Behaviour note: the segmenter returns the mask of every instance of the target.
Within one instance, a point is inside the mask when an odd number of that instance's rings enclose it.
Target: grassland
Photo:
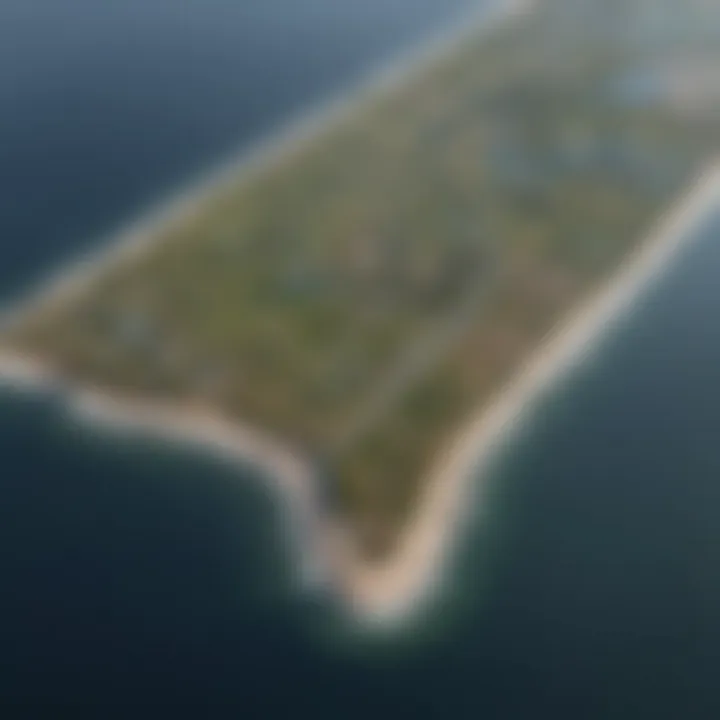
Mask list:
[[[335,511],[344,518],[368,558],[386,555],[411,514],[427,469],[468,413],[493,395],[555,324],[617,267],[720,142],[719,106],[702,93],[694,106],[681,99],[671,78],[720,60],[716,46],[681,34],[659,45],[563,26],[555,21],[564,4],[555,0],[487,36],[480,34],[359,112],[245,178],[222,188],[184,223],[159,231],[151,250],[135,260],[103,268],[85,291],[63,302],[46,304],[6,330],[0,345],[49,362],[64,375],[120,395],[196,403],[223,417],[250,421],[322,464]]]

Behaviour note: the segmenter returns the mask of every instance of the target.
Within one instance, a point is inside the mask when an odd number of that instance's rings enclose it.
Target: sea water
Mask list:
[[[720,652],[720,321],[720,227],[713,217],[663,280],[652,287],[595,354],[541,405],[495,466],[481,510],[470,514],[443,598],[417,622],[394,636],[368,638],[345,627],[325,597],[298,592],[274,497],[256,472],[163,444],[97,434],[72,419],[57,398],[3,392],[0,402],[0,704],[81,700],[111,707],[199,700],[219,708],[233,705],[254,717],[312,714],[318,717],[418,717],[571,718],[717,717],[720,694],[715,683]],[[467,8],[463,0],[172,0],[0,0],[0,295],[9,299],[244,142],[250,145],[294,113],[332,94]]]

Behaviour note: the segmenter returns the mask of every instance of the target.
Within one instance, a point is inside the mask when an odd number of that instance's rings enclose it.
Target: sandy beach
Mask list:
[[[593,350],[613,323],[652,282],[657,280],[688,241],[700,220],[720,205],[720,162],[704,172],[691,189],[661,218],[654,232],[629,258],[604,289],[589,300],[549,336],[509,385],[500,391],[493,402],[483,405],[460,431],[429,474],[415,517],[402,535],[397,551],[382,565],[370,565],[353,556],[340,528],[326,514],[319,498],[313,467],[277,440],[239,423],[222,418],[203,407],[153,403],[113,397],[100,391],[66,383],[40,360],[4,353],[0,354],[0,378],[26,389],[42,390],[59,389],[66,395],[71,414],[86,423],[113,431],[148,433],[167,440],[191,444],[260,470],[276,490],[285,512],[282,527],[288,531],[287,544],[295,552],[299,583],[315,588],[321,586],[335,593],[359,621],[384,624],[408,618],[441,587],[446,561],[453,550],[468,491],[476,484],[482,489],[483,473],[502,443],[508,441],[540,397]]]
[[[282,526],[288,533],[288,547],[297,553],[298,579],[304,584],[327,587],[339,595],[355,617],[367,622],[394,623],[409,616],[440,587],[468,491],[474,482],[482,487],[483,474],[497,450],[510,436],[538,399],[595,347],[607,329],[668,266],[692,236],[691,231],[702,216],[720,204],[720,164],[714,163],[659,221],[656,228],[601,291],[569,315],[526,362],[513,381],[469,419],[431,469],[413,520],[403,533],[396,553],[380,566],[371,566],[354,556],[343,534],[321,504],[313,466],[278,440],[240,423],[218,416],[206,407],[157,403],[112,396],[99,390],[69,383],[41,358],[29,358],[0,350],[0,379],[22,390],[60,392],[67,400],[70,413],[89,425],[129,433],[148,433],[168,440],[192,444],[237,462],[257,467],[276,490],[285,514]],[[84,291],[108,267],[135,259],[157,241],[159,230],[188,221],[217,192],[251,177],[253,171],[277,162],[368,102],[375,93],[388,91],[460,45],[465,37],[476,37],[479,27],[487,30],[529,8],[531,3],[515,0],[483,8],[451,28],[437,40],[407,55],[372,77],[371,81],[314,111],[219,169],[110,241],[7,309],[0,317],[0,329],[19,322],[48,304],[61,303]]]
[[[608,284],[552,332],[507,387],[501,389],[495,400],[483,406],[458,433],[429,476],[413,522],[406,528],[395,555],[382,567],[367,567],[356,561],[350,573],[348,585],[351,600],[361,615],[381,620],[394,621],[408,615],[416,605],[429,598],[440,585],[445,561],[452,550],[455,531],[462,514],[466,492],[471,482],[477,482],[482,489],[482,474],[503,442],[507,441],[538,400],[559,380],[593,351],[604,335],[651,283],[658,280],[684,246],[692,239],[692,232],[703,217],[720,205],[720,163],[714,162],[700,177],[691,189],[665,213],[650,236],[627,259]]]
[[[258,469],[263,475],[263,481],[270,483],[277,494],[285,513],[281,527],[288,532],[288,547],[297,551],[297,566],[302,584],[329,584],[327,574],[334,564],[328,561],[326,548],[330,547],[324,527],[331,525],[325,522],[317,494],[313,467],[295,454],[284,444],[248,425],[220,417],[210,409],[197,405],[151,403],[138,399],[115,397],[101,390],[69,382],[58,375],[50,365],[40,360],[5,351],[0,353],[0,384],[5,383],[21,391],[51,392],[59,394],[65,401],[70,417],[81,422],[87,427],[100,427],[106,432],[128,435],[147,434],[159,439],[194,446],[230,461]]]
[[[119,232],[97,240],[90,251],[74,259],[0,311],[0,330],[21,323],[23,319],[51,304],[66,302],[80,294],[102,275],[105,269],[134,261],[156,245],[163,232],[186,223],[199,214],[212,198],[230,188],[237,188],[252,180],[256,173],[276,165],[322,136],[324,132],[338,125],[383,95],[421,75],[426,68],[457,52],[465,41],[493,31],[500,25],[530,11],[536,0],[495,0],[491,2],[482,2],[430,39],[372,70],[358,83],[326,101],[316,104],[249,147],[230,154],[230,159],[185,187],[175,188],[166,199],[161,199]]]
[[[0,331],[10,328],[47,306],[70,301],[88,289],[109,268],[136,260],[158,242],[162,232],[191,220],[215,194],[253,179],[255,173],[282,161],[384,94],[422,74],[423,70],[458,51],[466,39],[475,38],[528,11],[535,0],[499,0],[495,2],[482,2],[430,39],[367,73],[366,78],[337,97],[315,106],[251,147],[231,155],[230,160],[184,188],[176,189],[166,201],[161,201],[118,233],[96,242],[95,249],[78,258],[0,310]],[[175,441],[197,445],[240,462],[257,467],[275,487],[287,511],[283,525],[289,534],[288,543],[297,554],[298,579],[304,584],[331,586],[354,602],[359,576],[350,563],[345,533],[321,512],[311,465],[293,455],[283,443],[250,427],[213,416],[206,408],[162,406],[69,384],[43,359],[20,356],[12,351],[0,350],[0,382],[24,391],[59,392],[67,398],[70,411],[79,418],[112,431],[144,432]]]

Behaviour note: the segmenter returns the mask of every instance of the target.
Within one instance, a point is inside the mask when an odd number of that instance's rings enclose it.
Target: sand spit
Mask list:
[[[397,551],[382,565],[370,565],[353,555],[342,530],[328,515],[320,499],[314,466],[279,441],[238,422],[220,417],[209,408],[169,403],[156,403],[117,397],[65,381],[41,361],[6,352],[0,353],[0,378],[26,389],[59,390],[67,397],[71,411],[95,427],[150,434],[168,440],[191,444],[261,470],[278,492],[285,514],[283,521],[291,548],[297,553],[298,577],[304,585],[326,588],[337,594],[360,622],[392,625],[411,616],[440,586],[470,488],[478,481],[482,486],[482,474],[502,442],[510,438],[523,416],[546,391],[594,348],[603,335],[650,283],[657,280],[682,248],[693,238],[692,232],[710,211],[720,206],[720,162],[703,173],[693,188],[664,215],[650,238],[633,253],[605,288],[581,307],[542,344],[512,382],[462,428],[430,474],[414,519],[404,532]]]
[[[193,444],[262,470],[281,496],[289,544],[297,552],[300,578],[332,588],[360,621],[394,623],[408,616],[439,587],[468,491],[476,480],[482,485],[482,474],[499,445],[510,436],[533,403],[574,365],[581,361],[603,334],[650,282],[658,277],[692,236],[691,230],[710,209],[720,205],[720,164],[716,163],[701,176],[693,189],[666,213],[646,242],[631,255],[604,289],[572,314],[571,319],[548,337],[507,387],[489,404],[485,403],[456,436],[430,473],[415,516],[403,534],[397,552],[380,566],[369,566],[354,556],[341,528],[329,518],[319,496],[314,467],[283,444],[246,425],[217,416],[211,409],[197,406],[156,403],[113,396],[72,383],[54,372],[50,363],[0,350],[0,377],[20,388],[62,393],[74,414],[96,426],[147,433],[174,441]],[[84,290],[108,266],[132,260],[154,244],[159,230],[187,221],[217,191],[250,175],[252,170],[275,162],[369,100],[372,93],[386,91],[456,47],[465,37],[477,35],[479,25],[486,28],[530,8],[528,2],[512,1],[476,13],[480,17],[467,18],[442,39],[396,63],[367,86],[316,111],[217,172],[208,179],[135,226],[11,308],[0,317],[0,328],[17,323],[51,303],[63,302]]]
[[[510,384],[499,392],[495,400],[483,406],[458,434],[429,476],[414,519],[405,532],[396,553],[382,567],[368,567],[357,560],[351,565],[347,584],[348,596],[360,615],[382,621],[394,621],[406,616],[420,602],[428,598],[439,585],[465,501],[469,484],[487,468],[495,452],[517,427],[522,417],[547,390],[592,351],[604,334],[642,292],[666,270],[678,253],[693,237],[692,232],[707,214],[720,206],[720,161],[702,174],[690,192],[679,200],[662,218],[648,239],[626,259],[625,263],[603,289],[573,313],[569,321],[560,325],[528,360]]]
[[[328,517],[320,500],[313,466],[293,453],[282,443],[240,423],[215,416],[206,408],[162,404],[120,397],[73,383],[57,374],[49,361],[20,355],[0,345],[0,383],[8,383],[17,389],[58,393],[65,397],[73,414],[97,427],[126,432],[143,432],[174,441],[187,442],[260,469],[281,495],[291,547],[297,552],[300,580],[332,587],[352,599],[354,595],[355,572],[350,572],[348,535]],[[12,328],[46,307],[67,302],[82,294],[109,268],[138,259],[157,242],[162,232],[191,220],[215,194],[253,179],[253,173],[278,163],[294,151],[321,137],[324,131],[352,115],[376,99],[422,74],[424,69],[457,52],[462,43],[530,11],[535,0],[498,0],[482,2],[431,40],[381,66],[357,86],[301,116],[249,149],[245,149],[186,189],[182,189],[117,234],[96,244],[97,249],[84,255],[0,312],[0,331]]]

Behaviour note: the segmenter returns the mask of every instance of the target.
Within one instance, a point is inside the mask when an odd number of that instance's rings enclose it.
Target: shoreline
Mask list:
[[[430,33],[429,39],[422,40],[366,72],[358,82],[318,103],[313,103],[270,132],[229,155],[230,159],[213,166],[193,180],[174,189],[152,202],[132,220],[118,230],[98,239],[92,248],[69,258],[57,271],[53,271],[0,308],[0,333],[22,321],[48,303],[61,302],[82,292],[107,268],[130,262],[155,246],[162,232],[192,219],[216,194],[232,187],[240,187],[252,180],[255,173],[268,169],[322,137],[323,133],[340,124],[387,93],[409,82],[425,69],[462,48],[463,43],[484,33],[491,32],[499,25],[531,9],[537,0],[492,0],[480,3],[450,23],[438,33]]]
[[[0,386],[5,382],[22,391],[60,393],[72,417],[103,430],[152,436],[197,448],[259,470],[278,495],[289,552],[297,554],[296,568],[301,585],[326,586],[359,621],[375,623],[394,623],[408,618],[438,590],[459,533],[457,523],[466,509],[463,502],[471,486],[484,487],[482,475],[497,451],[511,437],[538,399],[592,350],[612,324],[670,264],[680,250],[692,240],[691,230],[710,207],[720,205],[720,162],[713,161],[658,218],[653,229],[602,285],[566,312],[551,332],[532,350],[510,380],[458,427],[445,451],[433,461],[409,522],[402,530],[397,548],[386,562],[371,566],[352,552],[348,537],[324,509],[313,465],[282,442],[238,421],[225,418],[203,406],[118,396],[59,376],[49,362],[0,350]],[[266,169],[321,137],[322,133],[373,102],[379,96],[411,80],[431,64],[462,48],[463,43],[532,8],[533,0],[502,0],[480,4],[434,38],[406,51],[347,90],[294,119],[202,178],[106,241],[19,298],[0,312],[0,332],[51,303],[60,302],[82,291],[110,267],[134,260],[161,241],[161,231],[192,218],[216,192],[251,181],[255,172]]]
[[[4,384],[23,393],[58,394],[69,419],[107,433],[115,433],[126,437],[143,436],[196,448],[219,459],[246,466],[263,474],[262,481],[272,488],[282,500],[281,509],[285,511],[283,526],[288,532],[288,547],[297,551],[302,584],[330,584],[325,576],[334,563],[323,561],[327,536],[320,537],[320,530],[324,523],[312,465],[291,451],[287,445],[241,421],[225,419],[205,406],[159,401],[153,402],[137,398],[118,396],[106,391],[66,379],[54,370],[51,363],[0,349],[0,391]]]
[[[443,571],[454,548],[459,522],[462,518],[464,496],[474,482],[482,489],[481,477],[503,444],[511,439],[538,401],[599,345],[613,325],[669,268],[673,260],[693,239],[693,231],[713,209],[720,207],[720,159],[714,159],[659,218],[647,238],[628,254],[623,263],[601,286],[568,312],[518,369],[513,378],[463,424],[429,473],[413,519],[401,534],[400,543],[390,562],[378,569],[356,565],[352,585],[352,593],[361,614],[379,614],[381,620],[397,621],[412,613],[415,607],[430,598],[441,584]]]
[[[385,95],[421,75],[425,69],[461,50],[465,42],[481,37],[532,8],[536,0],[495,0],[480,2],[447,23],[439,32],[431,34],[363,73],[359,81],[294,116],[263,137],[233,153],[229,160],[209,169],[200,177],[162,197],[128,224],[98,240],[94,247],[80,253],[0,307],[0,334],[51,304],[66,301],[85,291],[108,268],[131,262],[155,246],[164,230],[192,219],[217,192],[252,181],[255,173],[270,168],[323,136],[326,132]],[[338,577],[347,575],[348,539],[345,532],[323,515],[311,464],[295,456],[282,443],[247,426],[183,406],[165,406],[94,390],[60,377],[48,363],[3,349],[0,343],[0,392],[4,384],[25,392],[61,393],[71,412],[84,421],[99,423],[101,429],[146,432],[166,439],[191,444],[261,470],[277,490],[286,513],[290,549],[297,551],[300,582],[331,586],[333,590],[345,590],[352,607],[352,580],[341,581]]]
[[[353,617],[367,623],[395,623],[409,617],[438,591],[448,559],[454,549],[466,494],[475,483],[481,488],[482,475],[499,448],[510,439],[535,403],[602,341],[606,332],[655,280],[659,279],[675,257],[693,238],[692,232],[710,211],[720,205],[720,160],[711,164],[659,219],[649,237],[636,248],[607,282],[577,307],[571,308],[566,316],[527,359],[514,378],[462,425],[429,474],[411,523],[402,531],[397,551],[386,561],[376,566],[363,562],[350,552],[340,527],[323,511],[312,466],[281,443],[240,422],[227,420],[203,407],[120,398],[58,377],[50,365],[38,360],[0,351],[0,381],[6,380],[23,391],[62,391],[72,415],[103,430],[147,434],[163,439],[188,444],[262,471],[281,499],[289,548],[297,552],[298,579],[301,585],[322,586],[338,596]]]

